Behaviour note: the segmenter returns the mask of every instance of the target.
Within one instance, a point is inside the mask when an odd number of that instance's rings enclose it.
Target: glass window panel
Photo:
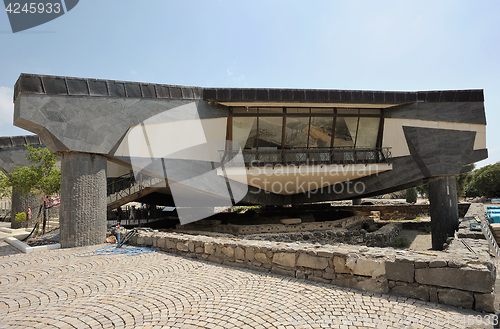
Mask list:
[[[285,144],[285,148],[306,148],[307,146],[309,119],[308,117],[286,117]]]
[[[257,117],[233,117],[233,141],[237,143],[243,148],[249,149],[256,148],[257,144]]]
[[[309,148],[329,148],[330,146],[332,132],[333,122],[333,117],[311,117],[311,123],[309,133]]]
[[[337,109],[337,114],[340,115],[346,114],[351,115],[358,115],[359,112],[358,109],[344,109],[341,108]]]
[[[311,112],[314,113],[331,114],[333,115],[333,108],[311,108]]]
[[[240,114],[257,113],[257,108],[238,107],[234,107],[233,109],[233,113],[236,114]]]
[[[376,115],[380,115],[381,111],[380,109],[360,109],[360,113],[361,115],[365,114]]]
[[[358,117],[337,117],[335,130],[334,147],[354,147],[356,135],[356,130]]]
[[[281,148],[282,134],[282,129],[283,117],[259,117],[259,136],[258,147],[259,149],[268,148]]]
[[[359,124],[356,144],[356,148],[375,148],[377,140],[380,120],[380,118],[361,117],[359,120]]]
[[[259,108],[259,113],[262,114],[279,114],[283,113],[283,109],[281,108]]]
[[[288,108],[286,109],[287,113],[298,114],[310,113],[310,109],[308,108]]]

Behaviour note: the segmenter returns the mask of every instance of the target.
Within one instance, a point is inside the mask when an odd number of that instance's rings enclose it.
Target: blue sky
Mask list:
[[[484,89],[487,120],[487,146],[491,157],[477,164],[481,166],[500,161],[500,129],[495,129],[500,123],[500,18],[500,1],[289,1],[282,0],[222,1],[82,0],[73,10],[54,20],[29,30],[12,34],[6,12],[0,12],[0,136],[22,135],[29,133],[12,125],[12,89],[20,73],[31,73],[213,87],[261,87],[347,89],[362,90],[429,90]]]

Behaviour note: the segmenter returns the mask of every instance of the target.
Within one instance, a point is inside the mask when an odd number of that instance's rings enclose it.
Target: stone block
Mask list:
[[[283,224],[288,225],[295,224],[299,224],[303,221],[299,218],[290,218],[288,219],[282,219],[279,221]]]
[[[214,255],[210,255],[208,258],[208,261],[212,262],[221,263],[222,263],[222,259],[221,258]]]
[[[335,278],[335,275],[330,273],[324,273],[322,277],[326,279],[331,281],[331,280]]]
[[[347,274],[337,274],[331,283],[339,286],[351,288],[356,288],[358,283],[358,282],[355,276]]]
[[[346,266],[346,260],[342,257],[335,256],[333,260],[334,270],[335,268],[335,273],[346,273],[344,274],[350,273],[350,269]]]
[[[389,289],[387,280],[381,280],[374,278],[371,278],[357,282],[355,286],[356,290],[357,289],[373,292],[384,293],[388,293]]]
[[[172,249],[176,249],[176,243],[173,241],[169,239],[166,241],[166,245],[167,249],[171,250]]]
[[[448,261],[448,266],[454,268],[459,268],[465,266],[465,262],[460,259],[453,259]]]
[[[188,245],[188,248],[189,252],[194,252],[195,250],[195,246],[193,242],[190,242],[186,245]]]
[[[245,251],[240,247],[236,247],[235,250],[235,258],[240,260],[244,260],[245,258]]]
[[[295,271],[291,269],[289,270],[280,268],[276,266],[272,266],[271,271],[271,272],[276,274],[288,276],[295,277]]]
[[[438,303],[438,299],[437,288],[435,287],[429,287],[429,301],[433,303]]]
[[[163,237],[159,237],[157,240],[157,244],[158,248],[160,248],[162,250],[166,250],[166,243],[167,239]]]
[[[308,279],[312,281],[328,284],[332,281],[330,280],[328,280],[322,277],[314,276],[309,276]]]
[[[306,273],[304,271],[300,270],[296,270],[295,277],[299,279],[306,279]]]
[[[415,281],[424,284],[458,289],[477,292],[487,293],[492,291],[495,282],[494,277],[490,271],[484,270],[475,270],[468,267],[456,268],[442,267],[444,268],[427,268],[415,270]]]
[[[427,262],[426,261],[416,260],[414,263],[414,268],[417,269],[421,268],[425,268],[429,267]]]
[[[272,258],[272,262],[276,264],[288,267],[295,267],[295,253],[275,253]]]
[[[429,267],[432,268],[436,268],[445,267],[447,266],[447,262],[444,260],[433,260],[429,262]]]
[[[439,303],[470,309],[472,309],[474,301],[474,297],[472,293],[465,291],[454,289],[438,289],[438,297]]]
[[[256,260],[262,263],[268,263],[269,261],[267,257],[264,253],[256,253],[254,256],[255,260]]]
[[[144,245],[148,246],[152,246],[153,244],[153,237],[150,235],[148,235],[144,237]]]
[[[273,256],[273,252],[270,250],[269,249],[266,253],[267,258],[271,259]]]
[[[322,250],[318,250],[317,253],[318,256],[328,258],[332,258],[334,255],[335,254],[331,251]]]
[[[204,247],[196,247],[195,250],[196,253],[203,253],[204,251]]]
[[[480,294],[476,293],[474,294],[475,304],[475,310],[479,312],[496,313],[498,309],[495,309],[495,297],[493,293],[489,294]]]
[[[137,245],[145,245],[145,236],[141,234],[137,235],[137,242],[136,240]]]
[[[404,283],[396,285],[391,289],[390,288],[390,293],[393,294],[402,296],[421,300],[425,301],[429,301],[429,287],[417,284],[411,284]]]
[[[402,281],[410,283],[414,282],[414,264],[405,262],[386,262],[385,265],[386,278],[390,280],[398,281]]]
[[[189,250],[188,244],[180,242],[178,242],[176,246],[176,249],[180,251],[186,252],[190,251]]]
[[[314,269],[325,269],[328,265],[328,261],[326,258],[313,256],[305,254],[300,254],[297,260],[297,266],[306,267]]]
[[[230,258],[232,258],[234,255],[234,249],[230,247],[223,247],[222,249],[222,253],[226,256]]]
[[[385,263],[382,261],[371,260],[367,259],[355,258],[349,258],[346,262],[346,266],[350,268],[352,273],[357,275],[366,276],[372,276],[373,278],[381,276],[385,274]]]
[[[245,259],[249,261],[255,260],[254,259],[255,252],[253,247],[246,247],[245,250]]]
[[[211,255],[215,253],[215,247],[213,243],[205,243],[204,247],[204,251],[206,254],[210,254]]]

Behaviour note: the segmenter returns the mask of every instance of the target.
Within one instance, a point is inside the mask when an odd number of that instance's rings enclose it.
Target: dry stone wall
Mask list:
[[[366,205],[344,206],[335,206],[336,210],[352,211],[357,214],[368,216],[370,216],[372,211],[380,211],[380,220],[391,220],[404,219],[411,220],[422,214],[430,214],[430,205],[426,204],[410,205],[406,204],[404,205]],[[458,204],[459,216],[463,218],[466,214],[470,205],[469,203]]]
[[[396,250],[391,248],[372,248],[340,244],[328,245],[247,240],[232,238],[223,238],[173,233],[151,232],[138,233],[131,241],[133,245],[150,246],[169,252],[219,263],[262,271],[268,271],[282,275],[374,292],[387,293],[487,312],[495,312],[494,290],[496,268],[488,255],[453,252],[434,252],[427,254]]]

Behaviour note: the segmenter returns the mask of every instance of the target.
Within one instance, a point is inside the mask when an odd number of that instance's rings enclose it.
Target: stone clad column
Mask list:
[[[61,161],[61,195],[60,218],[60,242],[63,248],[83,246],[98,244],[105,242],[107,218],[106,206],[107,188],[106,182],[107,172],[107,166],[106,157],[101,155],[85,153],[67,152],[69,153],[63,153]]]
[[[430,178],[428,183],[429,189],[430,212],[431,218],[432,240],[432,248],[436,250],[441,250],[448,237],[454,236],[455,231],[458,229],[459,221],[456,184],[456,180],[454,176],[442,176],[440,177],[434,177]]]

